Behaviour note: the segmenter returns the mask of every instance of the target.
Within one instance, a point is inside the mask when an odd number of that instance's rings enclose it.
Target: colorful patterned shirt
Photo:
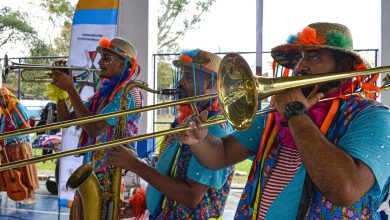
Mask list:
[[[233,175],[233,166],[219,170],[210,170],[201,165],[192,154],[191,150],[187,145],[183,145],[178,141],[170,138],[170,143],[160,156],[156,168],[159,172],[165,175],[169,175],[179,181],[184,181],[188,178],[202,184],[210,187],[196,208],[190,208],[178,202],[166,197],[151,185],[147,187],[146,197],[148,210],[151,214],[153,219],[206,219],[214,218],[218,219],[222,216],[226,200],[230,190],[230,186]],[[210,133],[216,136],[222,137],[230,133],[232,129],[228,125],[225,131],[224,125],[216,125],[208,128]],[[173,166],[176,174],[170,175]],[[177,163],[174,163],[177,156]]]
[[[0,133],[2,133],[14,131],[18,129],[25,123],[29,120],[28,113],[27,115],[27,110],[23,104],[17,102],[16,107],[23,118],[21,118],[14,108],[9,111],[11,117],[10,117],[6,114],[2,114],[0,115],[1,119],[0,129]],[[23,143],[31,141],[30,140],[29,135],[21,135],[9,138],[5,139],[5,144],[10,143],[15,141],[19,141],[19,143]]]
[[[329,130],[327,136],[329,139],[336,140],[337,146],[342,149],[354,158],[361,160],[370,167],[375,177],[376,182],[361,200],[348,207],[337,206],[333,204],[328,200],[315,188],[311,197],[311,202],[306,217],[308,219],[379,219],[379,215],[376,211],[388,192],[390,183],[390,110],[378,106],[365,108],[353,117],[347,114],[350,110],[347,105],[341,111],[345,117],[339,117],[340,121],[336,123],[342,123],[349,122],[343,126],[333,126],[339,130]],[[258,219],[296,219],[297,213],[299,207],[306,175],[306,170],[302,162],[296,149],[287,148],[278,142],[278,137],[275,138],[276,147],[271,150],[266,159],[262,169],[263,173],[261,195],[259,204]],[[268,117],[263,115],[257,117],[255,121],[249,129],[244,132],[238,130],[232,134],[241,144],[254,152],[258,152],[262,134]],[[238,207],[235,218],[240,219],[240,216],[251,216],[252,208],[247,205]],[[254,191],[244,191],[241,200],[244,201],[250,197]],[[329,137],[342,133],[341,137]],[[248,181],[248,185],[255,182]]]
[[[120,109],[120,98],[122,93],[118,92],[115,96],[112,102],[108,102],[108,97],[99,97],[97,98],[93,97],[87,102],[85,104],[94,115],[99,114],[104,114],[119,111]],[[95,173],[99,181],[102,189],[103,188],[107,179],[106,169],[108,165],[106,159],[106,153],[107,149],[102,149],[104,150],[100,150],[88,153],[84,157],[84,163],[92,162],[94,166]],[[83,132],[80,138],[80,147],[103,143],[113,140],[114,131],[118,118],[110,118],[105,121],[110,125],[110,129],[105,131],[100,135],[95,138],[89,138],[87,133]],[[139,115],[127,115],[126,133],[126,137],[132,137],[138,134],[138,125],[140,117]],[[129,102],[128,103],[127,109],[131,109],[138,108],[142,106],[142,96],[140,91],[134,88],[128,95]]]

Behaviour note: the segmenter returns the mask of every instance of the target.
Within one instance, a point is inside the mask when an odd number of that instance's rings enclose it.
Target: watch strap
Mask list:
[[[287,123],[292,116],[302,115],[303,114],[307,114],[307,110],[303,103],[298,101],[295,101],[288,104],[287,105],[285,111],[283,115]]]

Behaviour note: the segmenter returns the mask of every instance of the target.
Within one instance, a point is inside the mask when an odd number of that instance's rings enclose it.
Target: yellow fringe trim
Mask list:
[[[48,91],[46,92],[46,96],[48,96],[50,100],[57,102],[60,100],[66,100],[66,99],[68,96],[67,92],[66,92],[58,87],[58,86],[52,84],[48,84]]]

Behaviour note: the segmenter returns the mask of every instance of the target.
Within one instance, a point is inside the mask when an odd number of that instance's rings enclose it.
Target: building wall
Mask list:
[[[138,79],[143,81],[153,88],[154,84],[154,78],[152,56],[153,52],[156,51],[157,45],[157,1],[151,0],[121,0],[120,5],[118,31],[118,35],[132,42],[137,50],[137,59],[141,69]],[[143,113],[140,125],[139,134],[145,134],[153,131],[153,111],[148,111],[150,112]],[[153,104],[153,94],[149,94],[143,91],[144,97],[144,105],[149,105]]]
[[[388,0],[381,0],[381,40],[380,53],[380,57],[379,61],[381,66],[388,65],[390,65],[390,12],[389,14],[390,8],[390,1]],[[390,91],[387,91],[382,93],[380,99],[382,103],[387,104],[385,105],[390,106]],[[383,78],[385,74],[382,74],[381,78]]]

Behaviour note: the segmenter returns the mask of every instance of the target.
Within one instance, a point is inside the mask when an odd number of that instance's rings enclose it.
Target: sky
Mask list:
[[[316,22],[333,22],[343,24],[350,28],[353,38],[355,49],[378,49],[380,45],[380,0],[294,0],[263,0],[263,51],[267,52],[276,46],[285,43],[290,34],[295,34],[309,24]],[[203,20],[198,29],[189,31],[179,42],[182,49],[200,48],[214,52],[244,52],[256,51],[256,0],[217,0],[215,4],[210,8],[210,12],[203,16]],[[263,54],[263,73],[270,72],[270,65],[271,59],[269,54]],[[255,66],[255,55],[244,56],[254,72]],[[368,59],[373,63],[374,57],[372,52]]]
[[[289,35],[294,34],[303,29],[307,24],[320,21],[335,22],[343,24],[350,28],[353,36],[354,44],[354,49],[375,49],[380,47],[380,0],[272,0],[264,0],[263,21],[263,51],[269,51],[275,46],[284,43]],[[210,7],[210,11],[203,16],[203,21],[199,24],[197,29],[189,31],[183,38],[179,40],[179,44],[182,49],[188,49],[199,48],[213,52],[256,51],[256,0],[218,0]],[[33,12],[30,19],[33,26],[38,28],[40,36],[47,38],[53,37],[57,32],[49,22],[46,23],[34,22],[34,17],[43,16],[42,11],[36,7],[33,0],[0,0],[0,7],[7,6],[25,11]],[[22,55],[26,53],[26,49],[9,49],[8,53],[14,56]],[[4,52],[0,52],[1,57]]]
[[[316,22],[334,22],[344,24],[350,28],[353,36],[355,49],[379,48],[380,35],[380,0],[299,0],[264,0],[263,21],[263,51],[268,51],[273,47],[284,42],[290,34],[294,34],[299,30],[301,30],[308,24]],[[180,41],[181,47],[191,47],[196,46],[209,48],[209,50],[214,51],[222,50],[227,51],[254,51],[256,42],[256,0],[217,0],[215,4],[210,8],[210,12],[205,15],[199,29],[192,30]]]

